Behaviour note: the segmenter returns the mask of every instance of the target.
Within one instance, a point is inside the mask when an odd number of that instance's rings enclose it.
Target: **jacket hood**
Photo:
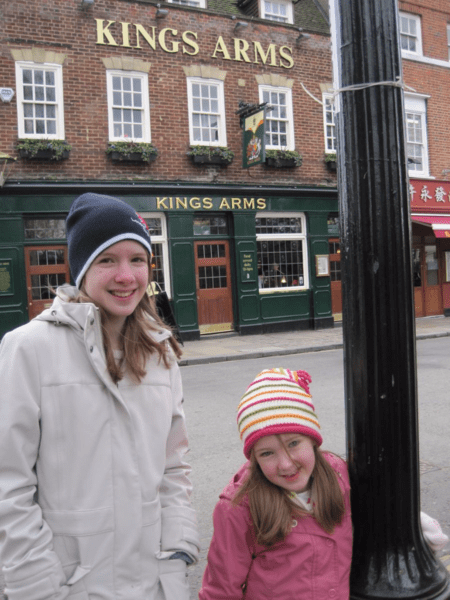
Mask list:
[[[86,322],[88,318],[99,319],[100,313],[98,307],[92,303],[83,303],[71,302],[70,299],[76,298],[81,292],[74,286],[66,284],[57,288],[56,294],[51,307],[46,309],[35,318],[35,320],[51,322],[57,325],[64,325],[70,327],[82,335],[86,327]],[[171,337],[171,332],[167,329],[161,328],[157,331],[149,331],[155,342],[159,343]]]
[[[247,461],[232,478],[220,495],[220,499],[232,500],[243,483],[247,477],[250,466],[250,461]]]

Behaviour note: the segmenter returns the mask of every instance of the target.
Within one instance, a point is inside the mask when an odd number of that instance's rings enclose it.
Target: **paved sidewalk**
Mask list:
[[[242,336],[235,333],[203,335],[200,340],[184,342],[183,356],[179,362],[180,366],[186,366],[207,363],[285,355],[342,348],[342,325],[338,322],[333,329],[299,331]],[[439,316],[420,318],[416,319],[416,340],[438,337],[450,336],[450,318]]]

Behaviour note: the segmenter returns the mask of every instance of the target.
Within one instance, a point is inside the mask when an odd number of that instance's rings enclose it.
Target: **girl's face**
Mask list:
[[[259,439],[255,444],[253,450],[257,461],[264,475],[271,483],[289,491],[297,493],[305,491],[309,488],[309,483],[315,464],[314,442],[309,437],[295,433],[287,433],[278,435],[270,435]]]
[[[94,302],[108,313],[109,320],[120,326],[125,322],[126,317],[132,314],[145,293],[149,282],[149,257],[145,248],[137,242],[132,240],[124,240],[109,247],[97,257],[87,271],[84,280],[84,289]]]

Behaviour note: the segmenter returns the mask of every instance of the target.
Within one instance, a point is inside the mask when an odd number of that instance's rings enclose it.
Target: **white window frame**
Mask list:
[[[419,117],[421,125],[422,139],[421,143],[422,151],[422,171],[411,167],[411,163],[408,163],[408,169],[410,177],[429,177],[429,164],[428,153],[427,130],[427,111],[426,100],[427,96],[410,94],[405,93],[404,97],[405,113],[405,125],[406,147],[406,153],[408,158],[408,143],[414,143],[413,141],[409,141],[408,128],[408,118],[410,114],[413,117]]]
[[[145,219],[156,219],[160,220],[161,226],[161,235],[157,235],[151,234],[151,245],[158,244],[162,245],[162,256],[165,290],[170,298],[172,297],[171,290],[170,264],[169,259],[168,237],[167,232],[167,225],[166,214],[159,212],[152,213],[150,212],[141,213],[141,216]]]
[[[258,293],[263,294],[278,292],[283,292],[283,293],[302,290],[309,289],[309,264],[307,238],[307,221],[304,213],[294,212],[282,212],[262,211],[255,214],[255,219],[262,218],[300,218],[302,223],[302,233],[274,234],[256,234],[256,242],[271,241],[299,241],[302,246],[303,268],[303,285],[284,287],[260,288]]]
[[[201,8],[205,9],[206,7],[206,0],[166,0],[170,3],[174,3],[173,4],[192,7],[197,8]]]
[[[335,154],[337,149],[336,118],[335,107],[333,95],[328,93],[322,93],[323,107],[324,136],[325,144],[325,154]],[[328,135],[328,127],[330,127],[332,132],[331,136]],[[331,115],[331,122],[327,120],[328,115]]]
[[[275,15],[270,12],[266,12],[266,4],[265,0],[259,0],[259,5],[261,18],[275,22],[283,24],[293,24],[293,5],[291,0],[267,0],[272,4],[279,5],[283,5],[286,9],[286,19],[279,18]]]
[[[150,114],[149,91],[148,82],[148,74],[141,72],[118,70],[106,70],[107,80],[107,91],[108,113],[109,141],[128,141],[150,143],[151,139]],[[115,76],[136,78],[141,80],[142,100],[142,106],[141,108],[143,117],[142,124],[142,138],[130,136],[116,136],[114,132],[113,107],[113,78]]]
[[[188,104],[189,124],[190,145],[226,147],[227,146],[226,123],[224,93],[224,82],[217,79],[210,79],[198,77],[187,77]],[[217,97],[218,101],[218,140],[209,141],[197,140],[194,137],[194,131],[193,114],[194,116],[193,96],[192,89],[194,84],[203,85],[201,84],[206,84],[210,86],[216,86],[218,91]]]
[[[448,59],[450,62],[450,25],[447,25],[447,36],[448,54]]]
[[[423,57],[422,41],[421,26],[421,21],[420,16],[409,13],[403,12],[399,12],[399,30],[401,50],[402,57],[409,58]],[[402,49],[401,39],[402,35],[406,35],[415,38],[416,42],[416,50],[414,51]],[[409,24],[413,22],[415,23],[416,33],[414,37],[409,32]],[[404,19],[408,19],[408,31],[403,30]]]
[[[270,96],[270,92],[285,93],[286,95],[286,120],[287,125],[286,129],[287,143],[286,145],[280,145],[266,144],[266,149],[275,150],[283,149],[284,150],[295,150],[295,143],[294,124],[293,113],[292,92],[291,88],[283,87],[279,87],[262,84],[263,85],[259,85],[259,98],[261,103],[264,102],[264,92],[268,92]],[[268,128],[268,123],[275,117],[272,117],[273,111],[268,110],[266,114],[266,128]],[[271,104],[269,100],[269,106]]]
[[[33,139],[56,139],[65,140],[64,112],[63,89],[62,65],[50,63],[37,63],[30,61],[16,61],[15,65],[16,73],[17,105],[18,127],[18,139],[28,138]],[[54,134],[42,133],[29,133],[25,132],[25,121],[24,106],[27,102],[24,97],[23,90],[23,81],[22,72],[27,69],[49,71],[53,71],[55,78],[55,109],[56,117],[55,121],[56,125],[56,131]],[[33,101],[32,104],[40,104],[40,101]]]

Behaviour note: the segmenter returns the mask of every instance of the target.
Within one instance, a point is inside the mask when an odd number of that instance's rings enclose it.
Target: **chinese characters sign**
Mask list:
[[[409,186],[410,200],[412,210],[417,209],[423,210],[425,209],[435,213],[438,210],[442,212],[450,212],[450,182],[445,181],[425,180],[417,180],[411,179]]]

